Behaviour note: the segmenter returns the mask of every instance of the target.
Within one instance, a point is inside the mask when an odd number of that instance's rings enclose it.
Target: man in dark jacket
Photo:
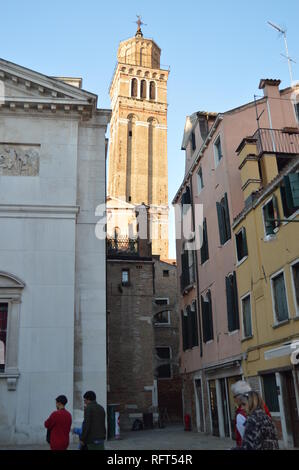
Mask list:
[[[83,395],[85,406],[84,415],[84,419],[82,427],[82,433],[80,441],[82,446],[87,446],[88,450],[104,450],[104,442],[106,437],[105,418],[105,411],[103,407],[96,402],[96,394],[92,391],[88,391]]]

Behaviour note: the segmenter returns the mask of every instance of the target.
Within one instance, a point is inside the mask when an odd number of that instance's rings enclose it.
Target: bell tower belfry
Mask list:
[[[108,195],[135,205],[145,204],[150,206],[152,241],[152,254],[159,254],[163,259],[168,258],[168,178],[167,155],[167,82],[169,70],[160,69],[160,60],[161,50],[153,40],[144,38],[141,29],[140,17],[137,22],[138,28],[135,36],[120,43],[117,56],[117,63],[110,87],[110,93],[112,112],[110,127],[109,160]]]

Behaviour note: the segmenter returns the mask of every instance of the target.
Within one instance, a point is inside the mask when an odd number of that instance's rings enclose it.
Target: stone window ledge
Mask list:
[[[16,371],[17,372],[0,372],[0,380],[2,379],[6,379],[7,381],[7,389],[10,391],[14,391],[16,390],[17,382],[18,377],[19,379],[20,373]]]

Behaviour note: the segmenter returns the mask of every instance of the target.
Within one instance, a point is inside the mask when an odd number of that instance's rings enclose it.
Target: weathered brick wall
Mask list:
[[[119,404],[121,427],[126,428],[130,427],[134,418],[129,420],[129,414],[149,412],[152,406],[152,391],[144,388],[153,386],[154,377],[153,373],[154,369],[153,358],[154,340],[153,335],[152,316],[153,280],[153,266],[151,262],[132,262],[107,260],[107,299],[108,321],[108,383],[109,387],[108,398],[108,404]],[[121,286],[121,275],[122,269],[130,269],[130,286]]]
[[[161,261],[156,258],[155,263],[155,279],[154,283],[155,287],[154,298],[168,298],[170,307],[170,325],[154,326],[154,334],[155,346],[167,346],[171,347],[172,357],[171,361],[172,375],[172,379],[158,379],[158,396],[159,408],[166,408],[170,420],[174,422],[182,422],[182,379],[179,372],[179,324],[178,301],[177,278],[177,267],[175,265]],[[168,271],[168,276],[163,276],[163,271]]]

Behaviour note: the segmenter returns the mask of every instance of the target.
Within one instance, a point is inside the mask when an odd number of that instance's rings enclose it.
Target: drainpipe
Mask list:
[[[198,265],[198,261],[197,250],[193,250],[195,251],[195,273],[196,277],[197,299],[197,308],[198,314],[199,334],[199,338],[200,354],[201,358],[203,355],[202,334],[201,322],[200,305],[199,284]],[[190,190],[192,218],[192,222],[194,231],[196,230],[195,223],[195,219],[194,208],[193,199],[192,178],[192,174],[190,177]]]

